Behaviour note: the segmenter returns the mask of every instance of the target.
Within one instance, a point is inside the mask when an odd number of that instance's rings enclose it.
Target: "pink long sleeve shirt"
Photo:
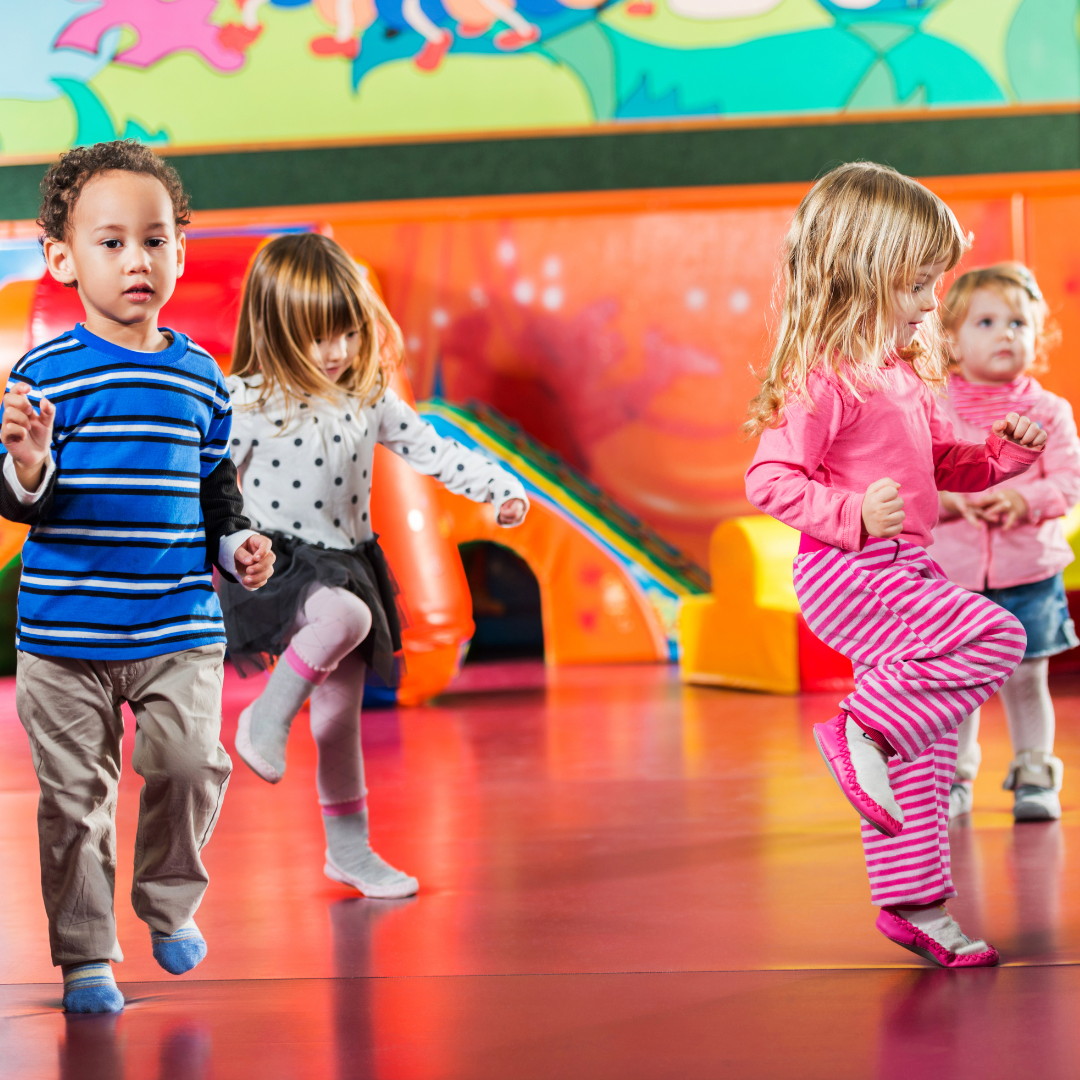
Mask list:
[[[1056,574],[1073,561],[1073,553],[1063,533],[1062,518],[1080,499],[1080,442],[1070,405],[1066,400],[1041,388],[1035,401],[1025,413],[1040,423],[1048,435],[1042,455],[1027,473],[1004,485],[1018,492],[1028,504],[1027,518],[1009,530],[982,522],[975,527],[961,517],[946,519],[934,529],[934,543],[929,554],[955,583],[975,592],[988,588],[1007,588],[1040,581]],[[961,417],[947,397],[942,406],[960,438],[983,438],[986,432]]]
[[[899,484],[906,517],[899,539],[928,548],[938,516],[938,490],[980,491],[1021,473],[1040,457],[1041,451],[1018,446],[992,434],[982,443],[958,442],[937,394],[903,361],[891,360],[883,367],[880,384],[861,393],[861,401],[829,375],[813,372],[807,387],[812,406],[803,401],[788,402],[778,427],[765,429],[746,478],[747,497],[755,507],[824,544],[846,550],[858,550],[863,546],[862,504],[868,485],[887,476]]]

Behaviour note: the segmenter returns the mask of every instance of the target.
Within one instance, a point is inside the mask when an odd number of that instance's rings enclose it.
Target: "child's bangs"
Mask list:
[[[946,271],[951,270],[958,264],[969,244],[951,210],[936,196],[924,188],[925,198],[918,200],[922,205],[918,206],[911,222],[909,251],[912,259],[908,269],[914,271],[921,267],[942,262],[946,263]]]
[[[311,343],[349,332],[363,326],[364,319],[357,290],[357,283],[348,279],[333,264],[311,267],[295,292],[297,298],[303,298],[299,305],[303,330]]]

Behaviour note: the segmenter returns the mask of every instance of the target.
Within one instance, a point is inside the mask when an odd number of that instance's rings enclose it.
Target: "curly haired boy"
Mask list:
[[[43,179],[40,224],[47,269],[56,280],[78,290],[86,321],[26,354],[13,368],[0,415],[0,516],[33,525],[23,549],[17,632],[17,710],[27,732],[41,791],[38,818],[42,885],[53,963],[63,968],[66,1011],[115,1013],[125,1005],[110,964],[121,960],[113,904],[116,857],[115,813],[121,764],[122,702],[128,702],[137,720],[132,766],[144,779],[135,847],[132,905],[150,930],[153,956],[171,974],[187,972],[206,956],[206,944],[193,919],[209,881],[199,853],[215,827],[232,765],[219,739],[224,631],[212,580],[212,567],[248,588],[259,588],[273,572],[269,540],[251,532],[228,453],[231,419],[228,390],[213,358],[178,331],[157,327],[157,317],[183,271],[188,203],[177,174],[138,142],[111,142],[73,149]]]

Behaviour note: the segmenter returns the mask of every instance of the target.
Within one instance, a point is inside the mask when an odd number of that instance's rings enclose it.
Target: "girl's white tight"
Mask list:
[[[1055,715],[1048,687],[1048,658],[1023,660],[999,692],[1004,705],[1014,756],[1024,750],[1034,750],[1052,754],[1055,735]],[[980,710],[976,709],[958,728],[959,748],[956,773],[957,779],[975,780],[981,759],[981,750],[978,743]]]

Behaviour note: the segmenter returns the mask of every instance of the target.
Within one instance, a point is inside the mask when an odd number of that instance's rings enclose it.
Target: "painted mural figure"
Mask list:
[[[342,56],[352,61],[360,54],[364,33],[380,16],[389,27],[411,28],[424,39],[424,44],[413,60],[421,71],[435,71],[454,42],[454,32],[440,24],[448,18],[456,21],[457,34],[464,38],[483,37],[500,21],[508,27],[494,36],[493,44],[499,51],[514,51],[540,40],[540,29],[515,12],[513,0],[390,0],[244,0],[241,6],[242,22],[227,24],[221,28],[220,38],[228,47],[243,50],[251,48],[263,30],[257,12],[265,5],[292,8],[311,5],[325,21],[334,26],[334,34],[317,36],[309,42],[310,52],[319,57]]]
[[[319,115],[323,132],[352,136],[369,124],[381,132],[455,129],[412,92],[394,94],[392,107],[351,96],[372,72],[407,59],[424,74],[440,73],[458,55],[502,58],[508,95],[528,93],[529,124],[538,127],[581,126],[593,122],[970,106],[1008,106],[1013,103],[1080,101],[1080,38],[1073,8],[1060,0],[1002,0],[989,10],[982,0],[626,0],[609,5],[595,0],[95,0],[0,0],[0,22],[18,31],[0,36],[0,153],[40,153],[38,109],[58,131],[57,112],[48,103],[66,100],[76,116],[68,144],[130,136],[153,142],[226,143],[248,140],[247,103],[288,80],[293,104],[284,139],[304,138],[306,116]],[[307,44],[285,68],[248,62],[271,16],[294,25]],[[460,131],[504,126],[498,101],[484,95],[454,105]],[[305,61],[345,60],[340,99],[316,91]],[[173,57],[196,56],[205,70],[186,69],[181,92]],[[101,77],[115,67],[140,79]],[[35,109],[14,108],[10,103],[34,103]]]
[[[371,474],[376,444],[383,444],[417,470],[476,502],[489,503],[500,526],[511,527],[523,521],[529,504],[522,483],[479,453],[441,436],[388,386],[392,367],[401,361],[401,331],[349,255],[332,240],[314,233],[278,236],[256,254],[245,285],[228,389],[238,418],[230,448],[244,485],[246,509],[273,540],[279,563],[274,588],[256,594],[224,581],[220,590],[231,657],[242,673],[280,656],[262,693],[241,712],[236,740],[237,754],[264,780],[277,784],[284,776],[287,740],[294,717],[310,697],[311,730],[318,749],[317,785],[327,843],[325,874],[374,898],[402,898],[418,891],[417,879],[390,866],[371,849],[360,728],[366,669],[370,668],[388,685],[395,685],[395,654],[402,650],[396,589],[370,521]]]
[[[881,165],[841,165],[818,181],[799,205],[785,242],[783,307],[777,341],[760,394],[751,402],[748,430],[762,437],[746,478],[747,496],[755,506],[802,533],[793,579],[803,618],[818,638],[852,660],[856,686],[832,721],[814,726],[815,740],[835,781],[859,815],[873,903],[881,909],[876,926],[890,940],[949,968],[997,965],[998,951],[965,935],[943,904],[956,895],[950,872],[948,824],[950,788],[957,761],[957,729],[971,711],[1005,684],[1023,657],[1026,637],[1020,620],[990,599],[952,583],[927,553],[938,516],[938,490],[983,492],[1039,465],[1048,434],[1028,417],[998,409],[983,442],[958,441],[935,392],[949,371],[934,291],[969,244],[951,210],[925,187]]]

